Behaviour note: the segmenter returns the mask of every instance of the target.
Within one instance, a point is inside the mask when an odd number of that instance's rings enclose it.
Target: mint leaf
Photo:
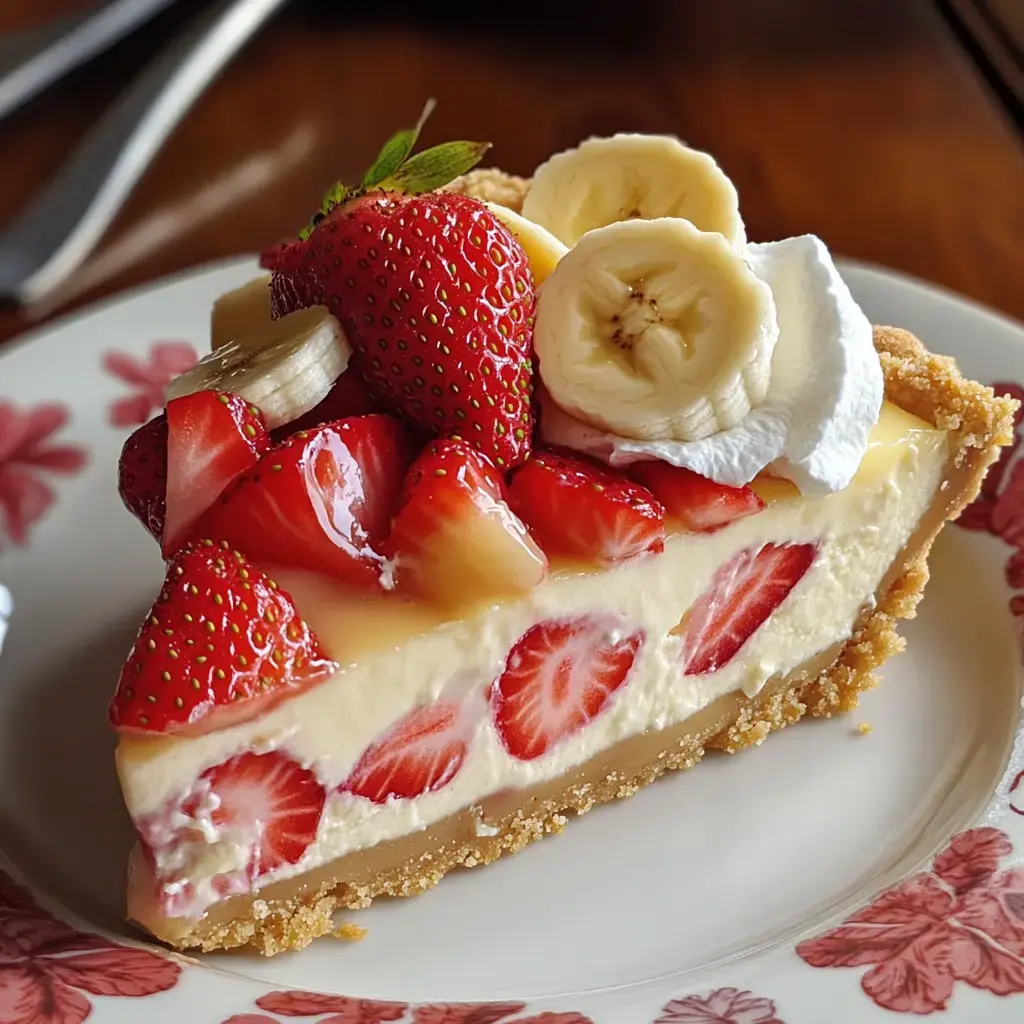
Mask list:
[[[320,209],[306,226],[299,234],[299,240],[306,241],[326,216],[345,201],[351,191],[343,184],[339,182],[334,185],[325,195],[321,203]]]
[[[321,202],[321,212],[325,215],[329,214],[335,208],[343,203],[352,190],[339,181],[326,193]]]
[[[426,103],[415,127],[398,131],[386,142],[374,162],[364,176],[361,186],[364,190],[372,188],[396,172],[402,166],[414,147],[422,127],[436,106],[436,101],[431,97]]]
[[[431,191],[445,185],[477,164],[492,143],[460,141],[442,144],[423,151],[410,159],[391,175],[376,184],[382,190],[403,192],[413,194]]]

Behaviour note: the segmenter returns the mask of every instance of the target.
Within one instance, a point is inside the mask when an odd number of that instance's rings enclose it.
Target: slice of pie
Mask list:
[[[446,191],[434,191],[477,159],[480,148],[449,148],[433,160],[384,161],[358,190],[335,189],[303,237],[267,253],[268,277],[222,299],[214,313],[214,353],[173,387],[165,414],[132,436],[121,459],[121,494],[168,555],[167,581],[128,658],[111,709],[123,795],[140,838],[129,871],[128,916],[174,947],[210,950],[249,944],[269,955],[331,932],[334,911],[431,888],[451,869],[486,864],[566,825],[569,819],[698,761],[708,748],[737,752],[802,717],[851,710],[886,658],[901,647],[894,620],[912,615],[927,578],[926,556],[938,531],[976,495],[987,467],[1010,438],[1014,408],[899,329],[869,328],[816,239],[748,245],[732,187],[710,159],[668,139],[627,136],[591,141],[539,168],[532,184],[491,171],[470,173]]]

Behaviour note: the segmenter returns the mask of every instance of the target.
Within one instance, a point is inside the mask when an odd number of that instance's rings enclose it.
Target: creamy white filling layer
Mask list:
[[[262,884],[295,875],[340,856],[421,829],[502,789],[526,787],[556,778],[625,738],[682,721],[724,694],[738,689],[754,695],[770,677],[789,671],[849,635],[854,621],[934,498],[947,457],[946,437],[940,431],[911,429],[869,451],[853,483],[842,491],[816,500],[787,494],[772,501],[766,510],[714,534],[671,536],[662,555],[636,559],[602,573],[559,573],[522,598],[440,626],[349,664],[328,682],[282,704],[259,719],[203,737],[169,742],[143,757],[123,757],[120,765],[126,801],[135,819],[162,814],[177,806],[205,769],[243,751],[279,749],[314,770],[330,792],[345,779],[366,747],[409,709],[444,695],[480,693],[474,739],[463,767],[448,786],[418,798],[381,804],[333,791],[328,798],[317,839],[296,864],[282,867],[260,880]],[[530,626],[542,620],[589,614],[616,615],[627,629],[643,628],[646,638],[629,679],[598,718],[542,758],[529,762],[515,760],[502,747],[481,695],[501,671],[510,648]],[[678,639],[670,633],[724,562],[738,551],[770,542],[815,542],[819,547],[813,566],[770,618],[720,671],[694,677],[681,676]],[[189,879],[191,896],[178,911],[192,917],[225,892],[215,875],[244,870],[252,845],[211,828],[198,828],[156,853],[158,873]],[[350,648],[349,631],[366,626],[329,586],[300,574],[277,574],[327,648],[342,659]]]

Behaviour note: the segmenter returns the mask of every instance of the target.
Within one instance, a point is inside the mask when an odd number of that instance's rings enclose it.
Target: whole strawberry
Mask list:
[[[337,664],[326,656],[315,635],[298,613],[290,596],[230,545],[205,540],[185,546],[170,562],[162,591],[143,624],[125,664],[108,712],[111,723],[117,731],[150,734],[184,733],[198,735],[231,725],[265,712],[278,701],[319,682],[337,670]]]
[[[272,304],[277,317],[303,306],[323,303],[341,320],[354,351],[354,364],[377,399],[434,434],[462,436],[503,470],[527,460],[533,439],[531,347],[535,292],[526,254],[516,238],[480,201],[457,194],[430,192],[475,164],[485,147],[472,143],[452,143],[430,149],[405,162],[416,136],[415,129],[392,138],[358,189],[336,186],[303,238],[273,252]]]

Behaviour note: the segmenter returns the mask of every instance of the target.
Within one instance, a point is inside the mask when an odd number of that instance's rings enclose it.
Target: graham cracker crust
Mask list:
[[[961,376],[953,360],[930,354],[914,336],[896,328],[876,327],[875,338],[885,377],[887,399],[951,434],[951,452],[943,489],[879,588],[874,608],[866,609],[849,641],[822,653],[785,678],[770,681],[754,699],[735,691],[675,726],[625,740],[559,780],[529,790],[500,793],[418,833],[347,856],[296,878],[272,884],[253,896],[233,897],[215,906],[199,921],[154,919],[138,922],[177,948],[211,950],[250,945],[266,956],[302,948],[318,937],[334,932],[333,914],[340,908],[365,908],[377,896],[412,896],[428,890],[455,868],[485,865],[546,835],[562,832],[571,815],[582,815],[597,805],[630,796],[667,772],[693,767],[709,749],[733,753],[760,744],[771,733],[808,715],[826,717],[856,708],[860,694],[876,685],[875,670],[904,646],[895,628],[897,619],[913,617],[928,577],[927,557],[936,534],[976,496],[987,468],[1011,439],[1015,402]],[[466,175],[451,188],[519,210],[528,183],[490,168]],[[146,885],[146,870],[136,850],[129,885]]]

